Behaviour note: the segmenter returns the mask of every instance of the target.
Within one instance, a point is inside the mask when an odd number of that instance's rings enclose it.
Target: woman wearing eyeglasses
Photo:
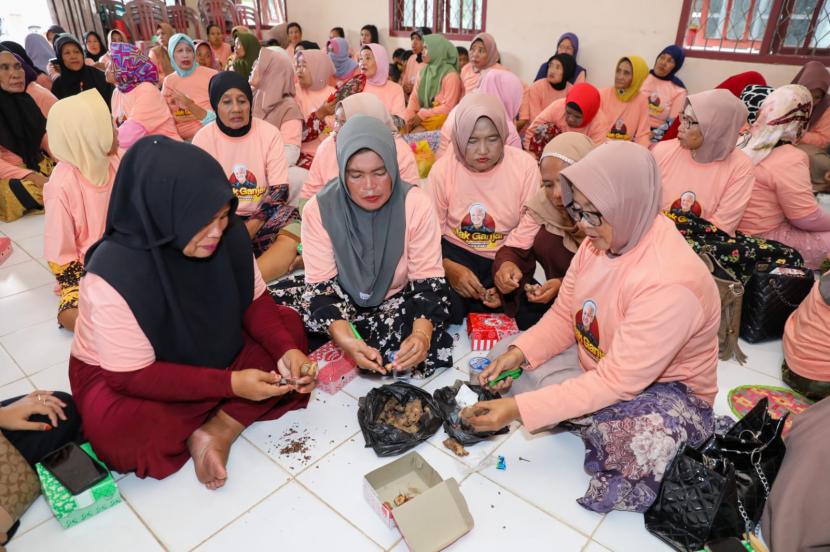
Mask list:
[[[740,130],[746,123],[748,112],[742,102],[728,91],[715,89],[688,96],[681,114],[677,138],[657,144],[652,151],[660,171],[663,191],[662,209],[674,211],[678,214],[692,213],[710,222],[733,237],[751,197],[755,179],[752,164],[748,156],[736,147]]]
[[[577,503],[590,510],[603,513],[613,510],[646,511],[656,496],[663,473],[683,441],[694,447],[713,432],[713,403],[717,390],[716,378],[720,308],[719,294],[707,269],[660,210],[661,187],[658,169],[649,151],[631,142],[612,142],[599,147],[560,173],[563,203],[586,237],[573,259],[553,306],[538,323],[518,337],[480,376],[484,385],[505,371],[523,366],[527,372],[514,383],[508,378],[494,388],[503,393],[512,387],[512,396],[476,404],[485,414],[466,419],[476,430],[497,429],[518,418],[530,432],[559,424],[581,436],[586,445],[585,468],[593,476],[586,493]]]

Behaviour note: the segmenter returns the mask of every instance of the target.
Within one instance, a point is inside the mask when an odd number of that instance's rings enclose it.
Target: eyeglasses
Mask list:
[[[587,211],[575,205],[573,201],[565,205],[565,209],[569,216],[577,223],[584,219],[587,224],[593,227],[598,227],[602,225],[602,217],[601,213],[594,211]]]
[[[693,127],[698,125],[699,123],[684,114],[680,114],[680,122],[684,129],[689,130]]]

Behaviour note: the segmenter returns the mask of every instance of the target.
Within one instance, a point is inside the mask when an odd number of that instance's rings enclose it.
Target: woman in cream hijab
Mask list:
[[[567,132],[559,135],[546,145],[539,164],[542,178],[541,186],[525,204],[520,226],[525,226],[532,231],[513,233],[497,253],[493,267],[495,285],[503,297],[505,312],[511,316],[516,316],[521,302],[528,302],[547,305],[553,302],[572,258],[584,238],[584,234],[566,212],[563,204],[559,182],[559,172],[577,162],[594,148],[593,142],[585,135],[574,132]],[[542,266],[547,280],[541,284],[534,283],[533,276],[537,262]]]

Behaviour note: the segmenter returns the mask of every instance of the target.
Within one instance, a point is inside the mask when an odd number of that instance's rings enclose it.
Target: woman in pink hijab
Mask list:
[[[481,33],[476,35],[471,43],[469,51],[469,56],[470,62],[461,69],[461,77],[464,87],[465,94],[470,93],[479,87],[481,79],[487,73],[489,69],[501,70],[505,68],[500,64],[500,55],[494,37],[488,33]]]
[[[562,199],[568,212],[586,235],[571,264],[554,303],[537,324],[519,336],[480,376],[482,385],[492,381],[502,372],[524,366],[526,372],[514,383],[509,377],[494,388],[501,392],[511,391],[511,396],[477,404],[487,413],[465,420],[477,430],[496,429],[520,419],[529,432],[559,425],[581,436],[586,446],[585,469],[592,477],[585,495],[576,501],[586,509],[602,513],[617,510],[644,512],[656,498],[664,472],[683,442],[695,447],[710,436],[714,428],[713,402],[717,393],[718,333],[721,300],[708,270],[668,219],[660,213],[660,174],[650,151],[634,143],[619,141],[599,146],[578,162],[561,171]]]
[[[405,98],[403,88],[398,84],[388,79],[390,66],[388,54],[385,48],[378,44],[371,43],[363,46],[359,52],[358,65],[360,72],[366,75],[367,79],[363,92],[372,94],[378,97],[392,116],[401,120],[396,123],[396,128],[402,128],[404,123],[405,109]]]
[[[522,143],[516,128],[515,123],[521,105],[523,94],[523,86],[520,79],[510,71],[502,70],[500,71],[487,71],[481,79],[478,89],[473,91],[472,94],[480,93],[495,96],[500,100],[505,111],[508,135],[506,145],[521,149]],[[439,158],[449,151],[453,132],[456,106],[450,113],[441,130],[441,137],[439,149],[435,157]]]

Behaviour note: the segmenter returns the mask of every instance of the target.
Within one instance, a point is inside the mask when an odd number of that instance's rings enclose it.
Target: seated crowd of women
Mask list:
[[[819,269],[830,251],[830,218],[812,193],[830,182],[827,147],[830,143],[830,72],[813,60],[788,84],[772,90],[758,73],[739,74],[712,89],[689,95],[679,74],[684,50],[672,44],[659,53],[651,70],[642,56],[626,55],[614,67],[614,86],[597,90],[576,60],[580,41],[566,32],[529,86],[504,66],[494,37],[482,32],[469,45],[469,63],[460,68],[458,48],[427,28],[413,31],[411,56],[391,60],[373,25],[366,26],[354,51],[336,27],[324,51],[303,39],[301,27],[294,22],[267,30],[262,43],[243,26],[227,38],[213,25],[204,43],[159,24],[157,44],[146,54],[117,30],[79,40],[59,29],[20,44],[3,42],[0,52],[0,218],[6,222],[45,208],[44,252],[59,292],[58,323],[75,333],[68,370],[74,398],[41,391],[20,401],[43,408],[18,412],[51,415],[51,425],[63,426],[66,409],[95,450],[111,469],[160,479],[176,472],[192,457],[198,479],[212,490],[224,485],[229,448],[246,426],[305,406],[316,380],[305,372],[309,348],[331,339],[363,372],[424,377],[453,364],[450,325],[462,323],[469,312],[508,313],[523,332],[498,344],[481,379],[483,385],[508,370],[524,366],[526,377],[497,385],[505,397],[482,404],[484,413],[469,420],[477,430],[493,430],[519,419],[530,431],[559,424],[583,437],[591,483],[579,503],[594,512],[647,510],[656,495],[663,472],[682,442],[699,443],[713,433],[721,299],[708,270],[665,213],[697,216],[728,235],[776,240],[798,251],[808,268]],[[784,381],[816,400],[830,394],[825,345],[830,339],[830,281],[826,275],[788,322],[784,337]],[[415,131],[440,134],[439,158],[423,180],[406,137]]]

